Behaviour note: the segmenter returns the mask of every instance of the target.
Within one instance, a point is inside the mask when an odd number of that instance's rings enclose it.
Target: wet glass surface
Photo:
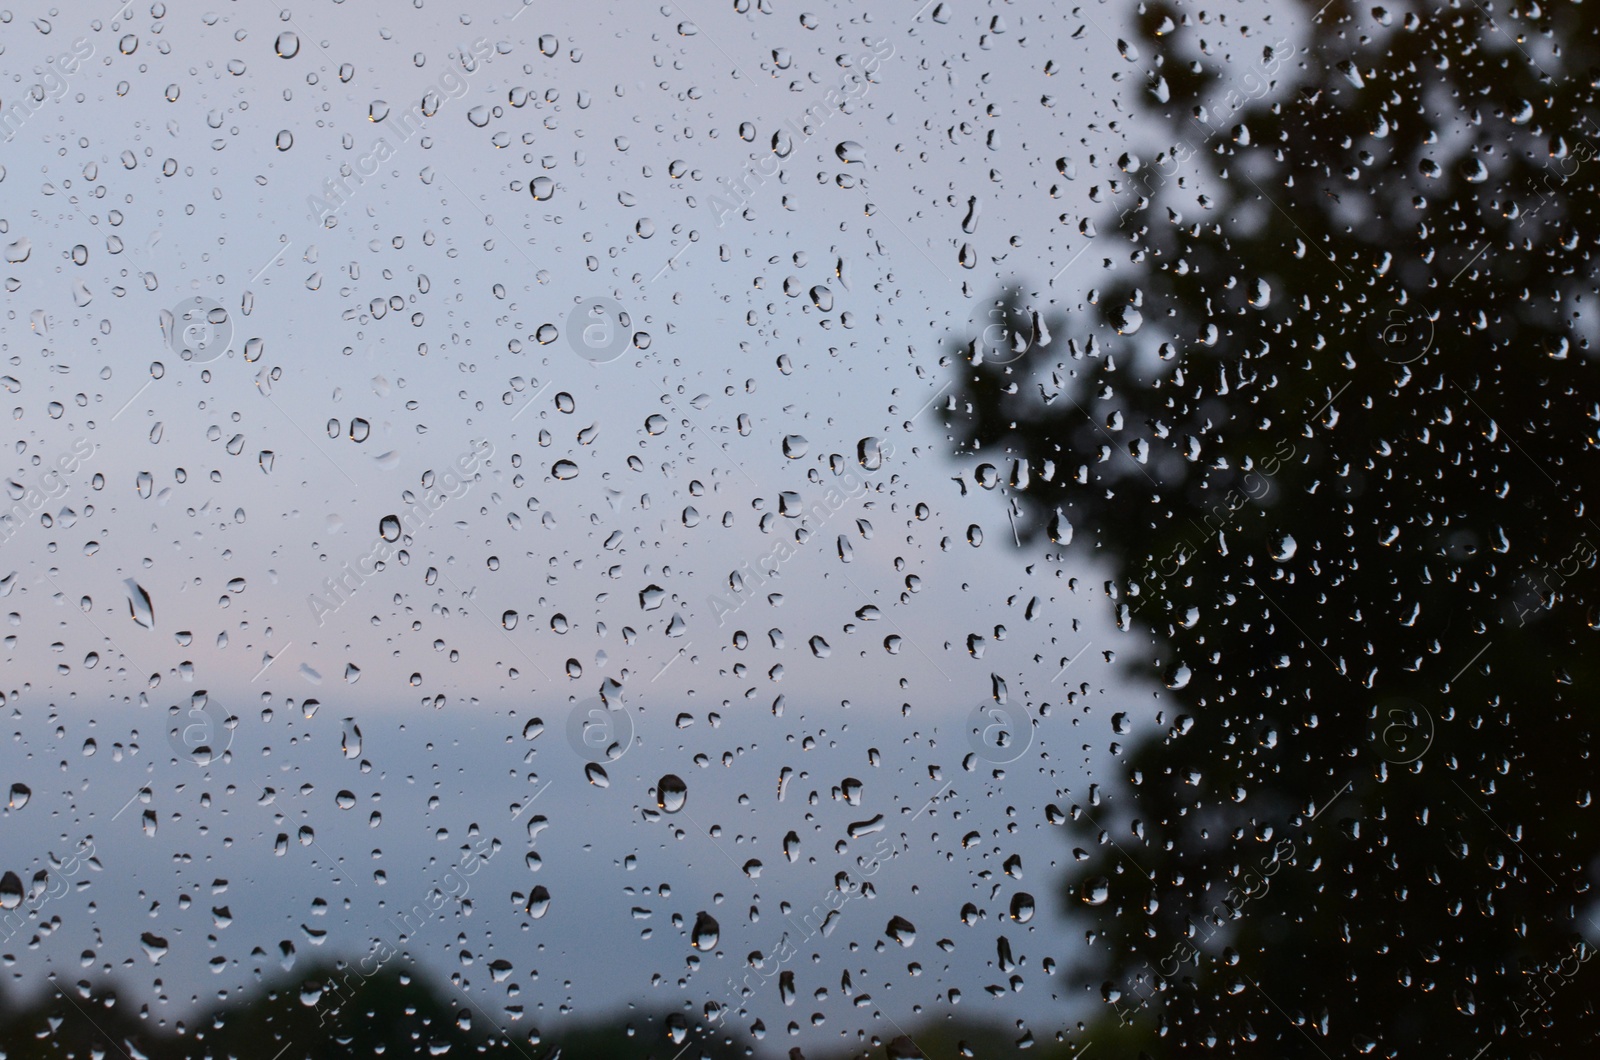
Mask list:
[[[0,1051],[5,1057],[447,1055],[794,1058],[1011,1056],[1479,1057],[1579,1055],[1595,1035],[1593,762],[1596,601],[1594,310],[1600,25],[1587,5],[995,4],[379,4],[3,8],[0,12],[0,236],[9,449],[0,537],[4,739],[0,844]]]

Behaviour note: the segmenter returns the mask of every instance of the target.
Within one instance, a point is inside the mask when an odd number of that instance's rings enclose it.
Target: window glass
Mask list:
[[[1595,181],[1600,53],[1593,5],[1017,2],[541,4],[528,0],[196,6],[139,1],[117,8],[23,3],[0,10],[0,226],[6,501],[0,520],[4,767],[0,795],[0,1055],[149,1057],[499,1054],[638,1057],[1279,1056],[1575,1055],[1593,1034],[1595,608]]]

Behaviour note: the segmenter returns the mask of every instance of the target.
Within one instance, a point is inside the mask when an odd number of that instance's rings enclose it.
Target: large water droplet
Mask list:
[[[1056,509],[1049,524],[1048,532],[1052,542],[1064,546],[1070,544],[1073,536],[1073,525],[1060,510]]]
[[[136,624],[147,629],[154,629],[153,603],[148,593],[134,579],[125,579],[125,585],[128,590],[128,599],[131,617]]]
[[[1139,310],[1131,305],[1119,305],[1110,312],[1110,321],[1119,334],[1126,335],[1131,335],[1135,333],[1141,328],[1143,321],[1142,315]]]
[[[341,748],[346,759],[353,760],[360,757],[362,748],[362,735],[359,727],[352,718],[345,718],[341,735]]]
[[[667,813],[676,813],[684,808],[687,798],[687,785],[677,774],[666,774],[658,781],[656,801],[658,808]]]
[[[19,876],[15,872],[7,871],[0,878],[0,909],[13,909],[21,904],[24,894],[22,882]]]
[[[720,926],[715,918],[705,911],[697,913],[692,935],[692,943],[695,948],[702,951],[711,951],[716,945],[720,935]]]
[[[168,952],[168,943],[166,939],[145,931],[140,938],[141,944],[152,964],[159,963],[160,959]]]

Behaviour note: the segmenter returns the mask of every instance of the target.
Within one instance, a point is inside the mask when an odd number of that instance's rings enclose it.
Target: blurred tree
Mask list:
[[[1140,5],[1136,23],[1149,74],[1141,99],[1161,148],[1131,145],[1109,177],[1122,216],[1079,226],[1119,265],[1073,314],[1002,291],[1006,319],[1056,313],[1052,341],[999,357],[965,346],[952,356],[960,386],[943,411],[961,458],[1026,514],[1021,527],[1109,565],[1108,596],[1135,656],[1148,644],[1160,690],[1158,731],[1136,734],[1120,775],[1074,796],[1069,822],[1088,853],[1066,889],[1092,940],[1070,974],[1111,1007],[1085,1038],[1136,1056],[1554,1056],[1594,1039],[1591,883],[1600,843],[1593,804],[1599,526],[1590,515],[1600,403],[1593,354],[1600,128],[1591,119],[1600,78],[1600,12],[1593,4],[1518,7],[1497,15],[1481,4],[1355,6],[1298,3],[1313,38],[1277,25],[1284,11],[1249,25],[1175,4]],[[1062,176],[1113,160],[1061,158]]]
[[[135,1010],[113,989],[88,983],[58,984],[26,1002],[0,992],[0,1060],[127,1057],[137,1060],[310,1060],[356,1056],[413,1057],[486,1053],[524,1060],[732,1060],[758,1055],[752,1038],[725,1025],[709,1025],[681,1011],[619,1017],[566,1026],[551,1036],[511,1021],[504,1028],[491,1025],[487,1014],[464,994],[453,995],[391,963],[361,977],[353,965],[322,962],[205,1011],[191,1021],[162,1022],[146,1004]],[[999,1026],[946,1018],[917,1027],[913,1042],[898,1025],[871,1046],[842,1045],[825,1053],[811,1052],[811,1060],[896,1056],[998,1055],[1016,1038]],[[1035,1052],[1046,1060],[1073,1055],[1072,1047],[1041,1042]],[[801,1050],[769,1045],[760,1055],[807,1060]]]

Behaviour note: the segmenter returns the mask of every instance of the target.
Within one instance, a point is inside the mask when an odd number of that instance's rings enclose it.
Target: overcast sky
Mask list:
[[[842,905],[840,930],[802,945],[794,1008],[770,984],[747,1004],[773,1031],[796,1019],[810,1042],[944,1011],[1028,1022],[1041,1037],[1073,1021],[1043,961],[1069,964],[1083,935],[1062,918],[1058,880],[1071,849],[1043,807],[1078,801],[1110,758],[1112,712],[1159,710],[1158,696],[1124,676],[1141,645],[1110,626],[1100,572],[1080,556],[1015,546],[1006,498],[951,457],[939,421],[950,338],[979,332],[986,301],[1002,283],[1022,283],[1035,309],[1076,308],[1129,249],[1079,230],[1126,151],[1152,148],[1129,114],[1146,66],[1117,52],[1126,14],[1110,7],[1019,4],[735,5],[384,5],[356,1],[295,6],[142,4],[113,13],[14,6],[0,30],[0,111],[19,116],[1,153],[13,516],[0,540],[10,783],[32,790],[4,813],[4,868],[25,879],[90,835],[97,861],[0,948],[19,987],[111,973],[127,992],[168,999],[169,1019],[278,969],[284,939],[300,957],[367,954],[456,862],[473,826],[503,846],[407,949],[497,1019],[514,1004],[553,1034],[552,1009],[591,1019],[630,1001],[703,1004],[785,931],[780,902],[806,912],[885,835],[899,855],[878,868],[875,897]],[[568,718],[612,681],[635,731],[599,787],[568,740]],[[996,694],[1040,722],[1016,761],[965,768],[969,715]],[[569,317],[588,298],[622,307],[639,339],[614,356],[577,350]],[[172,731],[229,717],[207,765],[181,758]],[[1027,988],[992,998],[997,934],[1009,936]],[[1221,47],[1257,54],[1284,34],[1245,23],[1216,26]],[[670,771],[689,786],[681,813],[648,820],[656,780]],[[689,937],[700,910],[721,922],[718,945],[698,954]],[[553,896],[538,921],[516,900],[539,883]],[[1005,922],[1018,891],[1038,897],[1032,922]],[[906,950],[883,934],[892,915],[918,926]],[[427,508],[391,545],[382,523]],[[864,782],[857,806],[833,793],[847,776]],[[847,838],[848,826],[880,815],[886,830]],[[184,330],[215,302],[216,329]],[[846,969],[869,1008],[841,993]],[[10,109],[37,82],[45,98]]]

